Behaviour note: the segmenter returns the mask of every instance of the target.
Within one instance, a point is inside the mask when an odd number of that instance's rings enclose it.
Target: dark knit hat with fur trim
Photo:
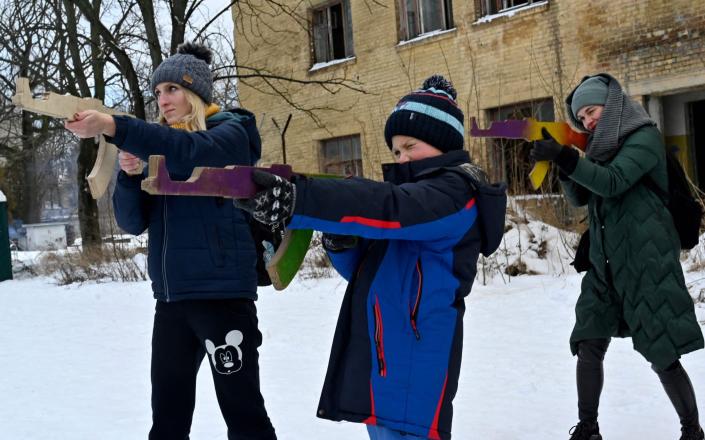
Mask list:
[[[440,75],[434,75],[425,80],[421,88],[402,98],[398,103],[387,120],[384,131],[386,144],[392,149],[392,137],[396,135],[405,135],[419,139],[444,152],[463,149],[464,141],[464,115],[456,103],[457,93],[450,82]]]
[[[190,90],[199,96],[208,104],[212,103],[213,76],[209,66],[212,60],[212,52],[207,46],[200,44],[187,42],[178,46],[177,53],[164,60],[155,70],[150,82],[152,93],[158,84],[165,82],[172,82]]]

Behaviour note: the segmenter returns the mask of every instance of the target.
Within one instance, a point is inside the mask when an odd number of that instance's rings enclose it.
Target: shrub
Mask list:
[[[101,247],[70,248],[63,252],[47,252],[41,256],[38,270],[40,274],[55,278],[61,286],[78,282],[95,281],[143,281],[147,279],[146,261],[141,248],[118,242],[113,242]]]

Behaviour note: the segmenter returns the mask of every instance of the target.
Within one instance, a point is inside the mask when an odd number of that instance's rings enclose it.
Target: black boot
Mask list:
[[[569,440],[602,440],[602,437],[599,431],[599,426],[597,422],[584,422],[580,421],[576,426],[572,427],[569,433],[571,436]]]
[[[680,440],[701,440],[705,439],[703,432],[699,424],[699,420],[697,404],[692,384],[686,372],[678,360],[665,369],[661,370],[652,365],[652,368],[657,374],[663,386],[679,417],[682,428],[682,435]]]
[[[696,427],[682,427],[681,430],[682,434],[679,440],[701,440],[705,439],[705,434],[699,425]]]
[[[578,411],[579,420],[583,422],[597,422],[598,414],[599,401],[604,382],[603,363],[604,357],[610,342],[610,339],[592,339],[581,341],[578,346],[576,373],[576,379],[578,398]]]

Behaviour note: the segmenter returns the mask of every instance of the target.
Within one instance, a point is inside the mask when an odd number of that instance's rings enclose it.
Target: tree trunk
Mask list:
[[[92,198],[86,178],[95,162],[97,154],[97,145],[93,139],[81,139],[78,160],[77,178],[79,191],[78,202],[78,216],[82,242],[84,250],[90,247],[96,247],[101,245],[101,237],[97,202]]]
[[[33,139],[35,131],[32,120],[26,112],[23,112],[22,119],[22,150],[19,163],[21,171],[22,184],[19,188],[19,195],[14,216],[20,219],[27,224],[36,223],[40,223],[41,207],[41,199],[37,185],[36,172],[36,168],[34,159],[35,139]]]
[[[170,54],[175,54],[177,49],[178,45],[184,42],[186,23],[185,19],[187,4],[187,0],[174,0],[171,4],[171,21],[172,29],[170,49]]]

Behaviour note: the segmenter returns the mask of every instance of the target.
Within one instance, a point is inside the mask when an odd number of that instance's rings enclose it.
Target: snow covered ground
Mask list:
[[[153,303],[147,282],[89,284],[60,287],[47,277],[0,282],[0,348],[0,439],[83,439],[120,440],[145,438],[150,425],[149,354]],[[575,420],[574,362],[567,345],[579,283],[578,275],[562,276],[539,275],[514,277],[506,284],[498,280],[487,286],[476,285],[468,301],[463,370],[455,404],[454,437],[458,439],[562,439]],[[326,365],[330,341],[345,283],[337,278],[318,280],[299,280],[285,293],[262,289],[258,303],[261,330],[264,336],[261,358],[262,387],[269,412],[281,439],[366,439],[363,426],[316,419],[315,412]],[[606,359],[606,382],[600,420],[608,440],[678,439],[678,420],[649,365],[631,349],[630,340],[614,340]],[[209,369],[204,365],[199,378],[199,392],[192,433],[192,439],[227,439],[213,392]],[[702,404],[705,405],[705,350],[683,358]]]
[[[150,426],[149,366],[151,327],[154,304],[148,282],[120,283],[91,283],[58,286],[52,278],[38,277],[0,282],[0,439],[112,440],[145,439]],[[577,419],[574,373],[575,359],[571,356],[567,342],[573,323],[573,307],[579,291],[580,276],[573,273],[554,229],[537,222],[515,225],[505,236],[505,244],[492,264],[513,265],[520,254],[528,269],[541,275],[499,276],[497,269],[486,287],[477,282],[467,301],[465,340],[461,381],[455,403],[454,438],[488,440],[568,439],[568,431]],[[262,388],[269,413],[281,440],[350,440],[367,438],[363,425],[319,420],[315,415],[338,309],[346,285],[342,279],[335,277],[315,280],[298,278],[284,293],[262,288],[257,306],[264,342],[260,352]],[[599,422],[607,440],[666,440],[680,437],[677,417],[648,363],[631,348],[631,340],[614,340],[606,357],[606,381]],[[209,367],[204,364],[199,377],[197,402],[191,439],[227,439],[212,387]],[[705,295],[704,245],[683,261],[685,269],[701,268],[685,273],[693,297]],[[682,360],[694,384],[701,408],[705,408],[705,349],[685,356]],[[698,319],[705,324],[705,303],[696,304]],[[37,254],[13,253],[29,263]]]

